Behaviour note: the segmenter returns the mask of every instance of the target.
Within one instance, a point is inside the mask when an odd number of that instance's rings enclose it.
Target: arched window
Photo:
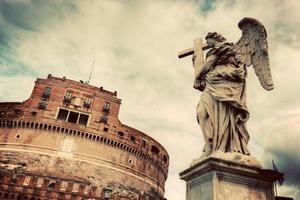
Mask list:
[[[119,131],[118,134],[119,137],[123,137],[124,135],[125,134],[121,131]]]
[[[50,190],[54,190],[55,188],[55,182],[53,182],[49,184],[47,188]]]
[[[166,155],[163,155],[163,160],[166,164],[168,160],[168,159]]]
[[[159,154],[160,151],[156,146],[152,145],[151,150],[151,152],[155,154]]]

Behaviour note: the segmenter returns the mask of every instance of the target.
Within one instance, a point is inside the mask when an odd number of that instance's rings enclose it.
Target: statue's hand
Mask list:
[[[200,80],[196,79],[194,81],[194,85],[192,86],[196,89],[199,89],[201,84]]]
[[[205,80],[201,79],[202,80],[196,79],[195,78],[193,87],[198,90],[203,91],[205,88]]]

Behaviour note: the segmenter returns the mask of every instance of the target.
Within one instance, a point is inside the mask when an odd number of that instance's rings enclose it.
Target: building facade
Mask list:
[[[168,172],[169,158],[167,151],[159,143],[149,136],[131,127],[121,123],[118,117],[121,101],[117,96],[117,92],[112,92],[87,84],[63,78],[59,78],[48,75],[47,79],[37,79],[30,98],[23,102],[0,102],[0,199],[86,199],[141,200],[145,199],[162,200],[164,195],[164,187]]]

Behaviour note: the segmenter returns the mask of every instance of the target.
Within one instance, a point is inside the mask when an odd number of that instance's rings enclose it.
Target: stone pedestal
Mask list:
[[[273,182],[281,178],[283,174],[272,170],[262,169],[257,167],[213,157],[208,157],[180,173],[180,178],[187,182],[186,200],[275,200],[274,193]]]

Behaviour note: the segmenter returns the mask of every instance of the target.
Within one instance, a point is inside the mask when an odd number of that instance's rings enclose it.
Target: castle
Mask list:
[[[117,96],[117,92],[112,92],[85,83],[62,78],[54,77],[50,73],[46,79],[37,79],[30,98],[22,102],[0,102],[0,199],[26,199],[30,200],[47,199],[77,199],[138,200],[164,200],[164,186],[168,175],[169,157],[167,152],[162,145],[146,134],[126,125],[121,123],[118,117],[121,101]]]

